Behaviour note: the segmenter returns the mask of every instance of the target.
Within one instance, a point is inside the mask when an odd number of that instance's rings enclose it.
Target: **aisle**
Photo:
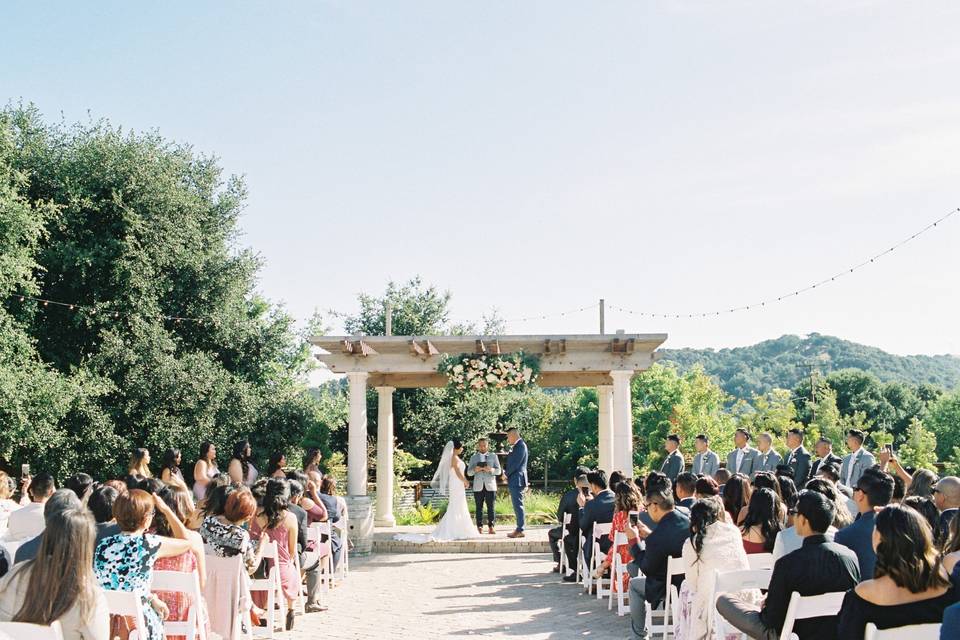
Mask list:
[[[579,638],[626,638],[629,634],[628,617],[619,618],[607,609],[606,603],[586,596],[578,586],[560,583],[556,574],[550,573],[551,559],[547,554],[513,555],[448,554],[378,554],[366,559],[351,560],[351,576],[330,596],[330,611],[298,618],[296,630],[280,637],[299,640],[318,639],[341,640],[399,638],[445,638],[472,635],[487,638],[523,638],[557,640]]]

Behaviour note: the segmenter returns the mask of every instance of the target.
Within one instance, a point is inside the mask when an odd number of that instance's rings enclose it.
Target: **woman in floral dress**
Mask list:
[[[622,482],[617,485],[615,492],[615,508],[609,538],[611,542],[615,544],[617,532],[622,533],[630,526],[629,517],[629,512],[639,512],[642,508],[641,497],[633,482]],[[616,546],[612,544],[605,559],[601,563],[599,570],[600,576],[609,570],[613,565],[614,553],[619,554],[622,563],[626,565],[632,560],[629,543]],[[611,587],[615,593],[621,591],[628,592],[630,575],[624,571],[621,584],[615,584],[611,575]]]

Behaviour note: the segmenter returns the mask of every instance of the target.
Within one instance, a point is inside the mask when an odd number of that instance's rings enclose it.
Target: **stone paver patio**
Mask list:
[[[607,610],[607,603],[585,595],[580,586],[561,583],[557,575],[550,572],[552,561],[548,554],[483,555],[479,554],[375,554],[365,558],[351,558],[351,575],[328,597],[329,611],[298,617],[295,631],[277,636],[286,640],[425,639],[473,636],[488,638],[521,638],[557,640],[579,638],[626,638],[629,634],[629,619]]]

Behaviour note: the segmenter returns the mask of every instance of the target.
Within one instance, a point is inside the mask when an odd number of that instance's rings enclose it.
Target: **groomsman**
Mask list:
[[[676,434],[671,434],[667,436],[665,443],[665,448],[668,454],[661,467],[660,471],[670,479],[671,483],[675,482],[678,475],[684,471],[684,461],[681,453],[679,449],[681,442],[680,437]]]
[[[798,490],[802,490],[810,474],[811,460],[810,454],[803,446],[803,437],[804,433],[801,429],[795,428],[789,430],[787,436],[787,442],[789,451],[784,464],[789,467],[793,476],[794,482]]]
[[[703,475],[712,477],[719,468],[719,457],[716,453],[709,449],[709,440],[708,436],[704,434],[699,434],[695,440],[695,445],[697,452],[693,459],[691,471],[694,475]]]
[[[736,430],[734,438],[736,449],[728,454],[726,468],[733,475],[739,473],[749,476],[754,475],[758,454],[757,450],[749,446],[751,436],[745,429],[741,428]]]
[[[864,431],[852,429],[847,432],[847,445],[851,452],[842,461],[840,482],[849,487],[855,488],[864,471],[872,467],[876,464],[875,456],[862,447],[865,437]]]
[[[841,458],[832,452],[832,440],[826,437],[820,437],[815,446],[815,452],[818,458],[812,465],[811,473],[811,477],[816,477],[824,464],[831,464],[835,465],[839,468],[842,463]]]
[[[758,457],[754,472],[754,476],[760,471],[776,473],[777,467],[782,463],[782,457],[772,447],[772,437],[769,433],[765,432],[758,435]]]

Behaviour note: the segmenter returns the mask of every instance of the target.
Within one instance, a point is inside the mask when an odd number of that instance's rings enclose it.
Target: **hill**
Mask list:
[[[928,383],[949,389],[957,387],[960,382],[960,357],[949,355],[927,356],[923,355],[897,356],[876,348],[829,336],[814,333],[804,337],[788,335],[749,346],[727,349],[662,349],[661,362],[675,362],[680,369],[685,370],[698,364],[702,365],[707,373],[717,379],[724,390],[736,398],[748,398],[776,387],[791,389],[804,377],[809,375],[808,363],[814,363],[822,374],[845,368],[856,368],[871,372],[883,381],[899,381],[914,384]]]

